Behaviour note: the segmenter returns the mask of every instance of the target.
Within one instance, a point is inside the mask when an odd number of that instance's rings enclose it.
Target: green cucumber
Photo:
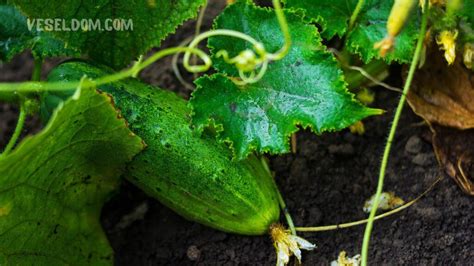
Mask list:
[[[142,83],[135,79],[129,79],[119,82],[102,86],[99,89],[110,94],[121,113],[128,122],[131,130],[143,139],[147,145],[146,149],[136,157],[128,167],[126,178],[148,194],[186,218],[223,231],[248,235],[261,235],[267,233],[270,225],[279,220],[279,208],[274,180],[261,160],[253,156],[246,160],[237,162],[231,160],[231,152],[226,146],[216,142],[214,137],[205,134],[198,136],[190,127],[190,111],[185,100],[170,92]],[[110,72],[83,62],[67,62],[54,69],[50,74],[48,80],[53,81],[78,81],[84,75],[94,78],[110,74]],[[43,111],[51,110],[64,95],[55,95],[48,93],[43,98],[47,106]]]

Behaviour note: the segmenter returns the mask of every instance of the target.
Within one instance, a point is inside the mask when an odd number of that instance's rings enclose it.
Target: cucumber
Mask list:
[[[270,225],[279,220],[279,208],[274,180],[261,160],[254,156],[239,162],[231,161],[231,151],[226,146],[219,143],[209,134],[198,135],[189,127],[191,110],[187,106],[187,102],[173,93],[142,83],[135,79],[130,79],[102,86],[99,89],[111,95],[117,107],[128,122],[131,130],[145,141],[147,148],[128,165],[125,178],[147,193],[186,218],[223,231],[248,235],[261,235],[268,232]],[[49,74],[48,81],[77,81],[84,75],[94,78],[110,74],[110,72],[83,62],[65,62]],[[48,93],[43,96],[43,102],[47,104],[43,111],[51,110],[65,95]]]

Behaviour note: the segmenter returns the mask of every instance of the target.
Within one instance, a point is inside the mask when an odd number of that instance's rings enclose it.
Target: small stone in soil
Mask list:
[[[120,221],[116,224],[114,229],[115,231],[119,231],[124,229],[128,227],[132,224],[137,221],[144,220],[145,216],[149,209],[148,202],[144,201],[146,202],[143,202],[139,205],[131,212],[123,216]]]
[[[187,249],[187,253],[186,253],[189,260],[194,261],[196,261],[200,258],[201,252],[197,247],[198,246],[192,245]]]
[[[405,150],[410,153],[415,154],[419,153],[420,152],[422,148],[422,144],[421,140],[418,136],[414,135],[409,138],[405,146]]]
[[[347,144],[333,145],[329,145],[328,149],[330,154],[341,155],[353,155],[354,153],[354,148],[351,144],[345,143]]]
[[[412,162],[417,165],[424,166],[426,166],[430,164],[432,160],[433,156],[433,154],[429,153],[420,153],[413,157]]]

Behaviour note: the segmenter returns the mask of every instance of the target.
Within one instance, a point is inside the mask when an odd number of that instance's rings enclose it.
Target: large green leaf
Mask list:
[[[31,49],[32,53],[35,58],[44,58],[58,56],[72,56],[80,54],[73,49],[66,47],[65,43],[55,38],[50,34],[46,32],[39,32],[33,29],[32,31],[29,31],[26,17],[21,14],[15,7],[7,5],[0,5],[0,62],[11,60],[16,54],[20,53],[26,49]]]
[[[263,79],[257,83],[240,87],[231,82],[224,74],[216,74],[212,76],[206,76],[196,81],[197,89],[192,96],[191,103],[194,111],[193,122],[200,130],[213,121],[221,130],[218,137],[231,143],[237,158],[242,159],[253,150],[261,152],[280,153],[289,152],[288,137],[298,130],[298,125],[304,128],[309,127],[317,133],[342,129],[370,115],[379,114],[380,110],[366,108],[353,99],[353,95],[348,92],[342,74],[333,55],[325,50],[315,27],[305,24],[300,17],[293,13],[287,12],[287,17],[292,35],[293,45],[288,55],[282,60],[271,63]],[[240,2],[227,8],[215,22],[216,27],[241,31],[259,40],[271,51],[277,51],[284,41],[278,23],[272,10],[259,8],[252,4]],[[246,48],[251,48],[248,43],[228,37],[218,37],[210,39],[209,44],[213,53],[224,48],[233,57]],[[216,59],[215,66],[218,71],[235,75],[235,69]]]
[[[76,0],[50,0],[46,1],[40,0],[10,0],[31,18],[54,18],[64,19],[67,28],[73,28],[72,21],[77,20],[90,19],[94,22],[99,21],[102,30],[78,31],[52,31],[55,35],[65,40],[68,45],[79,48],[83,53],[87,54],[94,60],[115,68],[120,68],[125,66],[152,47],[158,46],[164,37],[175,30],[184,21],[196,15],[199,8],[206,0],[147,0],[137,1],[119,0],[115,1],[103,0],[88,1]],[[115,19],[124,19],[124,26],[129,26],[129,20],[133,21],[133,28],[119,30],[107,31],[105,27],[113,25],[110,21]]]
[[[470,27],[474,27],[474,1],[470,0],[462,0],[463,4],[460,11],[459,11],[461,16],[465,17],[466,21],[472,26]]]
[[[302,9],[309,18],[322,26],[323,30],[323,37],[330,38],[337,34],[340,36],[347,34],[346,43],[348,50],[361,56],[364,61],[367,62],[375,58],[380,58],[378,51],[373,48],[375,44],[384,38],[387,32],[386,27],[386,23],[394,0],[366,0],[354,26],[350,32],[347,32],[350,17],[358,1],[354,0],[333,0],[329,1],[321,0],[286,0],[286,7]],[[394,51],[388,54],[384,59],[389,62],[396,61],[404,63],[410,62],[413,55],[416,43],[418,28],[419,15],[417,10],[412,16],[402,32],[396,39],[396,43]]]
[[[375,58],[380,58],[379,51],[374,48],[374,44],[382,40],[387,35],[386,24],[393,2],[384,0],[373,0],[366,3],[361,13],[357,24],[349,34],[346,44],[351,52],[358,53],[366,63]],[[418,24],[419,20],[418,10],[416,10],[410,18],[402,31],[396,39],[395,46],[392,52],[389,53],[383,58],[389,62],[395,61],[403,63],[407,63],[411,62],[414,52],[418,35],[419,28]]]
[[[464,43],[469,43],[474,44],[474,1],[470,0],[465,0],[461,9],[457,15],[461,17],[460,30],[460,34],[461,32],[459,39]]]
[[[99,222],[100,211],[104,202],[117,187],[122,170],[127,162],[143,148],[142,140],[133,134],[113,106],[109,96],[99,93],[92,89],[84,89],[80,94],[67,101],[52,118],[46,128],[36,135],[26,139],[10,154],[0,159],[0,265],[111,265],[113,261],[113,252]]]
[[[336,0],[332,1],[316,0],[284,0],[285,6],[287,8],[302,9],[311,21],[319,24],[323,29],[321,33],[322,37],[329,39],[337,35],[342,38],[347,29],[350,17],[358,1],[356,0]]]

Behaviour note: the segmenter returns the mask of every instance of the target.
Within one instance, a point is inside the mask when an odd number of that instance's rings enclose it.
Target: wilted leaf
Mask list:
[[[433,146],[439,162],[449,176],[453,177],[462,189],[470,195],[474,195],[474,86],[473,73],[464,67],[459,59],[449,67],[440,53],[436,51],[431,53],[428,57],[429,59],[422,69],[416,72],[412,88],[408,96],[408,101],[414,112],[428,121],[433,132]]]
[[[270,63],[265,75],[259,82],[241,87],[235,84],[223,74],[215,74],[211,76],[205,76],[196,81],[198,87],[192,96],[191,103],[194,111],[193,124],[202,129],[212,121],[223,128],[219,136],[223,140],[231,142],[237,158],[242,159],[254,150],[259,152],[284,153],[290,150],[288,142],[290,135],[298,130],[298,125],[304,128],[310,127],[315,133],[340,130],[370,115],[380,114],[381,110],[367,108],[355,100],[353,95],[349,93],[342,73],[333,55],[326,50],[315,27],[304,23],[299,16],[291,12],[286,13],[293,41],[289,54],[284,59]],[[246,33],[264,44],[268,51],[277,51],[284,43],[280,27],[273,11],[240,1],[228,7],[215,23],[216,28],[231,29]],[[209,45],[213,54],[222,49],[227,50],[232,57],[246,49],[251,49],[251,44],[234,38],[222,37],[214,37],[209,40]],[[235,69],[221,60],[215,60],[214,67],[220,72],[237,76]]]
[[[464,67],[458,59],[453,65],[448,66],[439,52],[435,52],[428,56],[429,59],[422,69],[416,72],[412,87],[408,97],[408,101],[415,113],[432,123],[436,123],[440,125],[462,129],[474,128],[474,73]]]
[[[83,89],[79,95],[67,101],[51,119],[46,128],[36,135],[25,139],[11,154],[0,159],[0,265],[113,265],[113,252],[99,222],[100,212],[103,204],[117,187],[121,173],[126,163],[144,147],[141,140],[128,129],[125,121],[120,118],[107,95],[98,93],[93,89]]]
[[[331,266],[359,266],[361,261],[360,254],[358,254],[352,257],[347,257],[347,253],[344,250],[340,252],[338,257],[337,260],[332,261],[330,265]]]
[[[462,130],[435,125],[432,126],[433,133],[433,145],[438,159],[448,175],[454,178],[458,185],[468,194],[474,196],[474,129]]]

